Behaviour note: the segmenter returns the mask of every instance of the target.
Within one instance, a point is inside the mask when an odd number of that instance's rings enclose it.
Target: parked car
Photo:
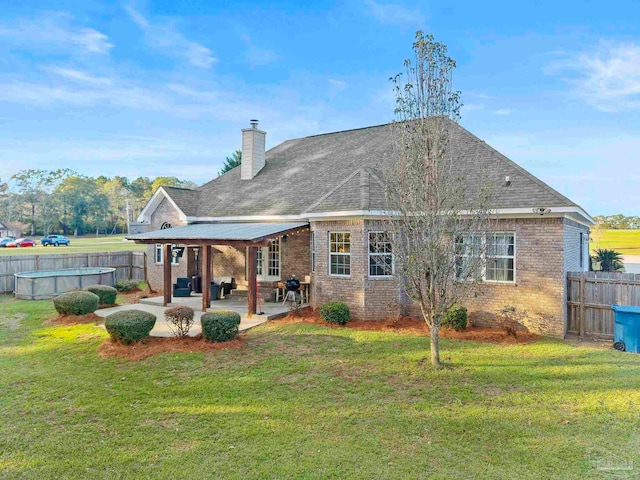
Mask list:
[[[9,243],[15,241],[15,238],[11,237],[7,237],[0,239],[0,248],[4,248]]]
[[[33,240],[26,238],[21,238],[16,240],[15,240],[6,244],[6,247],[8,248],[35,247],[37,243]]]
[[[42,238],[41,242],[42,246],[52,245],[56,247],[60,245],[64,245],[69,246],[70,240],[66,238],[62,235],[49,235],[46,237]]]

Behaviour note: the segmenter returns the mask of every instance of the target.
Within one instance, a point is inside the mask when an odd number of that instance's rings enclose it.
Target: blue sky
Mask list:
[[[401,71],[417,28],[429,32],[448,45],[451,56],[458,62],[454,83],[463,95],[462,125],[594,214],[639,214],[640,192],[640,4],[630,1],[407,2],[380,0],[242,2],[218,0],[108,2],[4,0],[0,16],[0,176],[3,180],[22,168],[71,168],[86,175],[174,175],[201,183],[215,176],[225,157],[240,146],[240,131],[254,117],[268,133],[268,147],[295,137],[389,122],[393,117],[393,98],[389,77]]]

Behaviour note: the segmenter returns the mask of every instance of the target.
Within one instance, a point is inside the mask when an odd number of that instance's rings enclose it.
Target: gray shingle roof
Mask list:
[[[174,189],[167,190],[188,216],[213,217],[260,215],[295,215],[304,213],[361,210],[385,210],[382,172],[394,161],[393,151],[394,143],[390,124],[301,138],[287,141],[266,152],[266,165],[253,180],[240,180],[240,168],[235,168],[190,193],[178,192]],[[462,171],[474,172],[466,177],[469,190],[489,182],[496,186],[495,208],[572,207],[577,205],[538,179],[457,124],[452,123],[451,151],[461,166]],[[511,187],[503,187],[505,176],[510,176]]]
[[[163,189],[168,193],[171,198],[187,216],[197,216],[198,199],[200,195],[200,190],[193,190],[184,188],[164,186]]]

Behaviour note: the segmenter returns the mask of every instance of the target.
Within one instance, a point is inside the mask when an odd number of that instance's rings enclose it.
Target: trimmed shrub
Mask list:
[[[230,311],[215,311],[203,314],[201,318],[202,332],[206,340],[214,342],[222,342],[232,340],[238,335],[241,318],[238,313]]]
[[[54,306],[57,312],[62,315],[83,315],[95,312],[98,308],[99,304],[99,297],[95,294],[88,291],[72,291],[63,294],[53,299]]]
[[[441,326],[447,328],[451,328],[459,331],[461,330],[465,330],[467,326],[467,319],[468,317],[466,308],[462,306],[452,306],[446,313],[444,317],[441,322]]]
[[[319,312],[322,318],[329,323],[334,323],[338,324],[343,325],[347,323],[350,317],[350,311],[348,307],[345,303],[341,302],[329,302],[324,304],[320,307]]]
[[[121,280],[117,282],[116,281],[115,287],[117,291],[124,293],[128,293],[134,291],[138,289],[138,281],[136,280]]]
[[[94,285],[83,288],[85,290],[95,294],[99,297],[99,303],[111,305],[115,304],[117,294],[117,290],[113,287],[105,285]]]
[[[179,338],[182,338],[187,336],[190,329],[194,322],[194,309],[187,306],[175,306],[165,310],[165,319],[169,325],[169,327],[174,335]]]
[[[125,310],[108,315],[105,319],[105,328],[113,340],[119,341],[125,344],[130,344],[141,340],[148,337],[156,322],[156,316],[150,313],[139,310]]]

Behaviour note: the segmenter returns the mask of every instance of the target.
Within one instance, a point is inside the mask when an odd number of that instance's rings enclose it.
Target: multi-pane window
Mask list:
[[[280,239],[276,239],[271,241],[268,247],[268,269],[267,269],[269,277],[280,277]]]
[[[310,257],[311,265],[311,272],[315,272],[315,258],[316,254],[315,247],[315,232],[311,230],[310,235],[310,247],[311,259]]]
[[[456,241],[456,254],[457,258],[456,265],[456,270],[455,274],[457,279],[471,279],[472,277],[481,275],[483,271],[473,271],[475,270],[479,270],[477,262],[478,257],[482,255],[482,237],[478,235],[465,235],[457,237]]]
[[[506,282],[515,282],[515,234],[512,232],[490,233],[486,254],[486,274],[485,276],[487,281]]]
[[[369,276],[376,277],[391,276],[393,273],[393,265],[392,242],[391,234],[387,232],[369,232],[369,245],[368,249],[369,265]]]
[[[256,274],[259,276],[263,276],[263,250],[262,248],[258,248],[256,252],[257,256]]]
[[[164,263],[163,262],[164,256],[164,245],[162,244],[155,244],[155,263],[160,264]],[[180,264],[179,263],[179,258],[176,256],[171,255],[171,264],[176,265]],[[172,247],[174,246],[173,244]]]
[[[344,276],[350,276],[350,233],[334,232],[329,232],[329,272],[331,275]]]
[[[256,273],[259,279],[264,281],[278,279],[280,278],[280,239],[275,239],[270,242],[268,247],[258,248],[256,252]],[[247,250],[247,259],[248,257],[248,248]]]

